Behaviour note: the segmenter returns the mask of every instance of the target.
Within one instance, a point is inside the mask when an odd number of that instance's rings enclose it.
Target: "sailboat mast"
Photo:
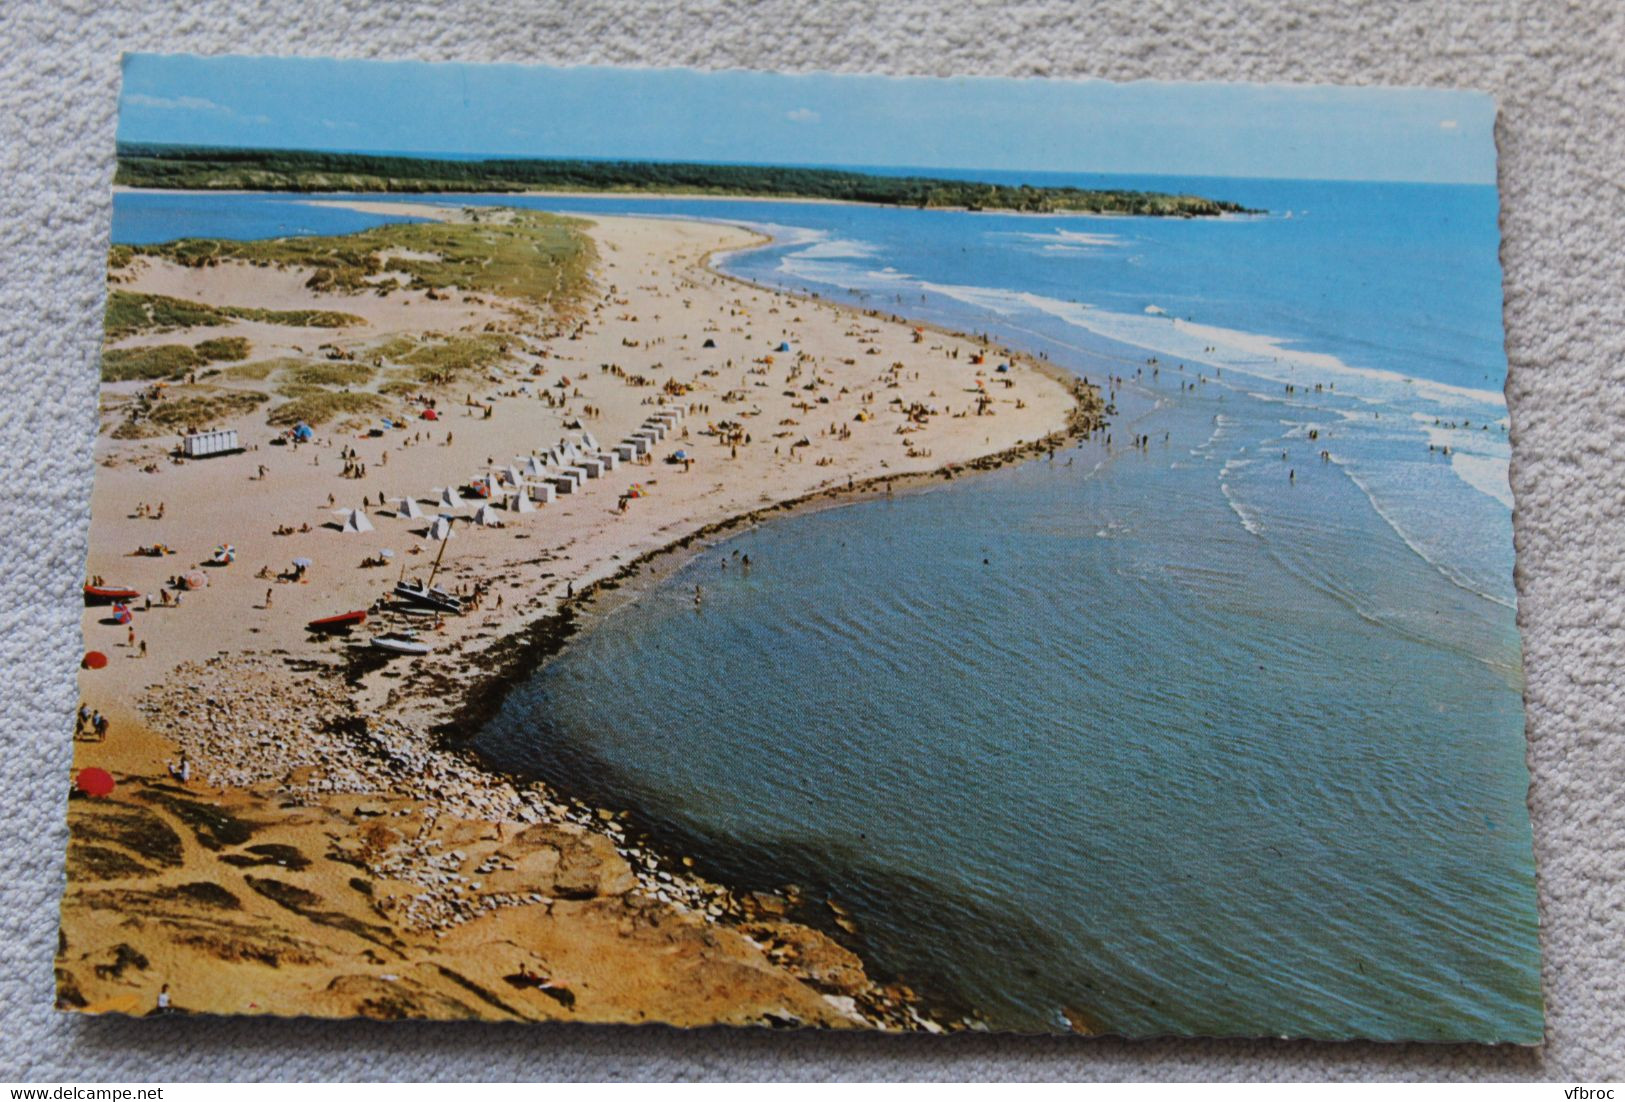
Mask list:
[[[428,581],[425,586],[426,590],[432,586],[436,575],[440,567],[446,546],[452,531],[452,522],[448,517],[446,534],[443,539],[432,568]]]

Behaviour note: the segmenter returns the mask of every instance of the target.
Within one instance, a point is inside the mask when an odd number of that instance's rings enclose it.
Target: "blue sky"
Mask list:
[[[667,69],[551,68],[506,65],[131,54],[125,58],[119,140],[273,148],[1041,171],[1494,183],[1493,101],[1483,94],[1433,89],[957,78],[948,80]]]

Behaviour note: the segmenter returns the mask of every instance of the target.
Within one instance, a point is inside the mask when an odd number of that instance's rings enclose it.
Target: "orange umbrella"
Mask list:
[[[85,654],[82,661],[82,667],[88,669],[103,669],[108,663],[108,658],[104,653],[97,651],[90,651]]]

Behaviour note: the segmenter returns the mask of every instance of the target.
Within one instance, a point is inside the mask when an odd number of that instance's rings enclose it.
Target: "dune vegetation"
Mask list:
[[[391,282],[434,294],[492,294],[537,305],[568,308],[578,302],[595,252],[579,221],[547,214],[503,209],[471,212],[468,221],[390,224],[343,236],[274,238],[262,240],[186,239],[162,244],[113,246],[109,265],[117,270],[138,257],[158,257],[189,267],[209,267],[225,261],[310,270],[307,286],[316,292],[375,293],[382,289],[378,280],[394,276]]]
[[[247,359],[251,342],[239,337],[204,340],[195,345],[172,344],[105,350],[102,355],[102,380],[110,382],[133,380],[178,379],[191,372],[217,362],[232,362]]]
[[[243,320],[300,327],[333,328],[363,324],[363,319],[353,314],[322,310],[281,311],[239,306],[212,306],[163,295],[111,290],[103,322],[107,340],[118,340],[144,333],[160,333],[184,328],[220,326]]]
[[[270,399],[268,395],[252,390],[233,390],[200,386],[185,389],[183,393],[142,400],[133,406],[122,423],[112,431],[114,437],[124,439],[146,438],[213,426],[255,409]]]

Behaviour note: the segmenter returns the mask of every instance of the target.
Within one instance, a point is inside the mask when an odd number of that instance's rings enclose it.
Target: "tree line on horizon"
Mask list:
[[[894,206],[1049,213],[1069,212],[1179,217],[1208,217],[1231,213],[1255,213],[1237,203],[1198,196],[1129,190],[1011,185],[916,176],[892,176],[838,169],[687,162],[530,158],[452,159],[368,154],[119,144],[115,184],[134,188],[279,191],[479,192],[562,191],[641,192],[835,200]]]

